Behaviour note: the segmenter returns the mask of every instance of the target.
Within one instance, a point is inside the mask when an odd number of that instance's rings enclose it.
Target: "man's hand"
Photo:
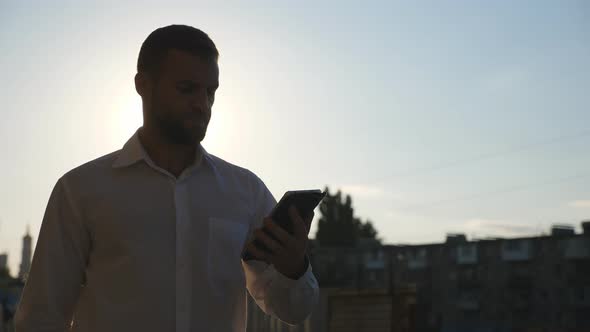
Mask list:
[[[289,215],[293,224],[294,234],[290,234],[281,227],[272,221],[270,217],[264,218],[264,227],[255,230],[255,238],[266,246],[270,252],[259,249],[251,242],[246,248],[257,260],[261,260],[274,265],[275,269],[284,275],[292,279],[297,279],[304,274],[308,263],[305,258],[308,241],[309,228],[306,226],[311,224],[314,214],[313,212],[304,220],[294,206],[289,207]],[[263,228],[270,232],[278,241],[266,234],[263,230]]]

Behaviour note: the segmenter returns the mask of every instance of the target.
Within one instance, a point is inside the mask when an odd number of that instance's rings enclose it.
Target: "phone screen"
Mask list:
[[[320,190],[299,190],[295,191],[289,191],[285,193],[271,212],[270,216],[273,220],[276,223],[284,229],[290,234],[294,234],[293,225],[289,216],[288,210],[291,205],[294,205],[297,209],[301,217],[305,220],[310,215],[319,204],[326,194]],[[254,244],[259,248],[268,252],[268,248],[262,243],[255,239]],[[242,256],[244,260],[249,260],[254,258],[246,250]],[[274,236],[265,230],[268,235],[274,239],[277,240]],[[307,229],[309,229],[311,225],[307,225]]]
[[[318,190],[302,190],[298,191],[287,191],[271,212],[271,218],[278,224],[291,234],[293,234],[293,226],[290,219],[288,210],[291,205],[294,205],[297,209],[302,218],[306,219],[318,205],[325,195],[325,193]],[[310,225],[307,226],[309,230]]]

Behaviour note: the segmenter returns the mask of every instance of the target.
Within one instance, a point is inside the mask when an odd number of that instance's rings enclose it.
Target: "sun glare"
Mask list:
[[[120,145],[122,140],[124,142],[131,137],[136,130],[142,125],[143,121],[141,101],[140,97],[136,95],[131,95],[121,99],[121,102],[114,108],[113,125],[113,138],[116,142],[115,144]]]
[[[127,97],[126,106],[121,109],[121,113],[119,118],[121,122],[121,134],[125,137],[129,138],[143,123],[143,117],[141,107],[141,98],[136,95]]]
[[[212,115],[203,144],[208,150],[224,153],[230,153],[235,144],[236,138],[237,120],[235,117],[233,106],[228,96],[223,96],[223,100],[221,100],[213,108]],[[131,95],[120,98],[119,102],[115,102],[112,109],[112,115],[111,126],[112,130],[109,145],[118,146],[127,141],[143,123],[143,119],[141,101],[140,97],[136,95]]]

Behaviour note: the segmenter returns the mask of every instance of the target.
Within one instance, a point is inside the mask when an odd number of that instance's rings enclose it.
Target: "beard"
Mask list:
[[[203,140],[205,136],[207,127],[201,127],[197,126],[189,129],[183,125],[183,120],[169,115],[155,114],[154,117],[155,123],[162,135],[173,144],[195,146]]]
[[[188,116],[190,115],[185,116],[168,111],[169,107],[158,102],[154,103],[155,108],[152,109],[152,115],[151,117],[156,127],[165,139],[169,141],[170,143],[178,145],[195,146],[201,142],[205,137],[209,119],[206,119],[204,126],[198,125],[187,127],[184,124],[185,120],[194,119],[200,120],[202,117]],[[158,100],[154,98],[151,100],[155,101]]]

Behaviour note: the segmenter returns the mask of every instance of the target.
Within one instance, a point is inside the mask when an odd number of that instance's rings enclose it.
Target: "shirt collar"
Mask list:
[[[139,129],[138,129],[125,144],[120,151],[118,156],[113,163],[111,167],[116,168],[126,167],[142,160],[151,165],[155,165],[145,150],[139,139],[138,135]],[[190,167],[195,167],[199,165],[203,159],[210,159],[209,155],[199,142],[197,148],[196,159]]]

